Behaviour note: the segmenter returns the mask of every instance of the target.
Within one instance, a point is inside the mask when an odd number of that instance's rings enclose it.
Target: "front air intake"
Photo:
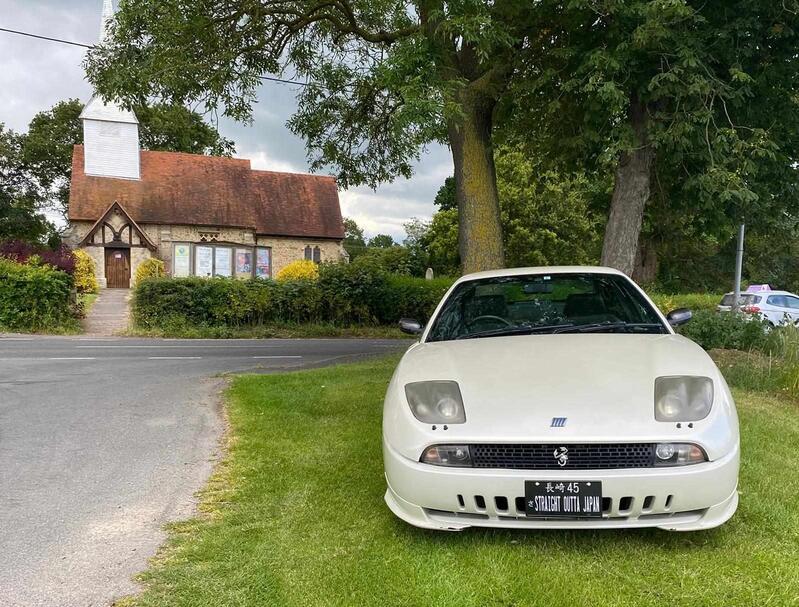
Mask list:
[[[562,444],[477,444],[469,446],[473,467],[480,468],[530,470],[586,470],[648,468],[654,465],[656,444],[652,443],[584,444]]]

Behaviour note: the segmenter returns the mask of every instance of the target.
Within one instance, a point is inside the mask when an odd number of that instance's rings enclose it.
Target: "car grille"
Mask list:
[[[470,446],[473,467],[482,468],[540,470],[607,469],[643,468],[652,467],[654,463],[655,443],[583,444],[554,443],[552,444],[475,444]],[[564,447],[568,449],[566,462],[563,466],[555,455],[556,451]]]

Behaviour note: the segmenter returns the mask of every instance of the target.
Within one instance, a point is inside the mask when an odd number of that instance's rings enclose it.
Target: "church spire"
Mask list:
[[[96,93],[84,107],[80,117],[83,123],[84,143],[84,171],[86,175],[128,179],[140,179],[140,163],[138,122],[134,113],[121,107],[113,100],[105,101]],[[110,34],[110,26],[114,17],[113,0],[103,0],[100,39],[100,43],[106,42]]]
[[[113,20],[114,16],[113,0],[104,0],[103,3],[101,23],[100,34],[100,44],[106,41],[109,35],[109,28],[110,24]]]

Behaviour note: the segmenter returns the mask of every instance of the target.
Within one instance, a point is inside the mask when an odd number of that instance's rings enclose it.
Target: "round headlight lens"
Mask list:
[[[430,416],[432,412],[430,407],[429,407],[424,403],[417,403],[414,413],[419,417],[424,418]]]
[[[658,415],[657,417],[663,419],[674,419],[678,418],[682,410],[681,400],[675,394],[668,394],[661,398],[657,403]]]
[[[656,445],[654,466],[678,466],[702,463],[708,461],[707,457],[703,449],[697,445],[692,443],[661,443]]]
[[[437,402],[437,411],[443,418],[452,419],[458,415],[459,411],[459,405],[453,398],[446,396]]]
[[[674,456],[675,452],[675,448],[673,444],[666,443],[662,443],[657,445],[656,450],[656,455],[658,459],[663,460],[669,460]]]

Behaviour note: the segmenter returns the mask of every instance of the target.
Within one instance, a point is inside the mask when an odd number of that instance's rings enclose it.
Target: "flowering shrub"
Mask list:
[[[291,280],[313,280],[318,278],[319,274],[319,269],[317,264],[309,260],[297,260],[289,264],[278,272],[276,279],[280,281]]]
[[[50,249],[19,240],[0,241],[0,256],[22,264],[28,263],[31,257],[38,256],[41,260],[41,262],[54,267],[69,274],[74,274],[76,260],[71,250],[66,245],[62,245],[56,249]]]
[[[80,249],[73,252],[75,260],[75,270],[73,276],[76,288],[79,292],[86,293],[96,293],[99,288],[96,276],[96,265],[94,260],[89,254]]]
[[[135,283],[137,284],[142,280],[148,278],[162,278],[165,274],[165,268],[164,263],[162,260],[155,258],[149,258],[140,263],[135,272]]]

